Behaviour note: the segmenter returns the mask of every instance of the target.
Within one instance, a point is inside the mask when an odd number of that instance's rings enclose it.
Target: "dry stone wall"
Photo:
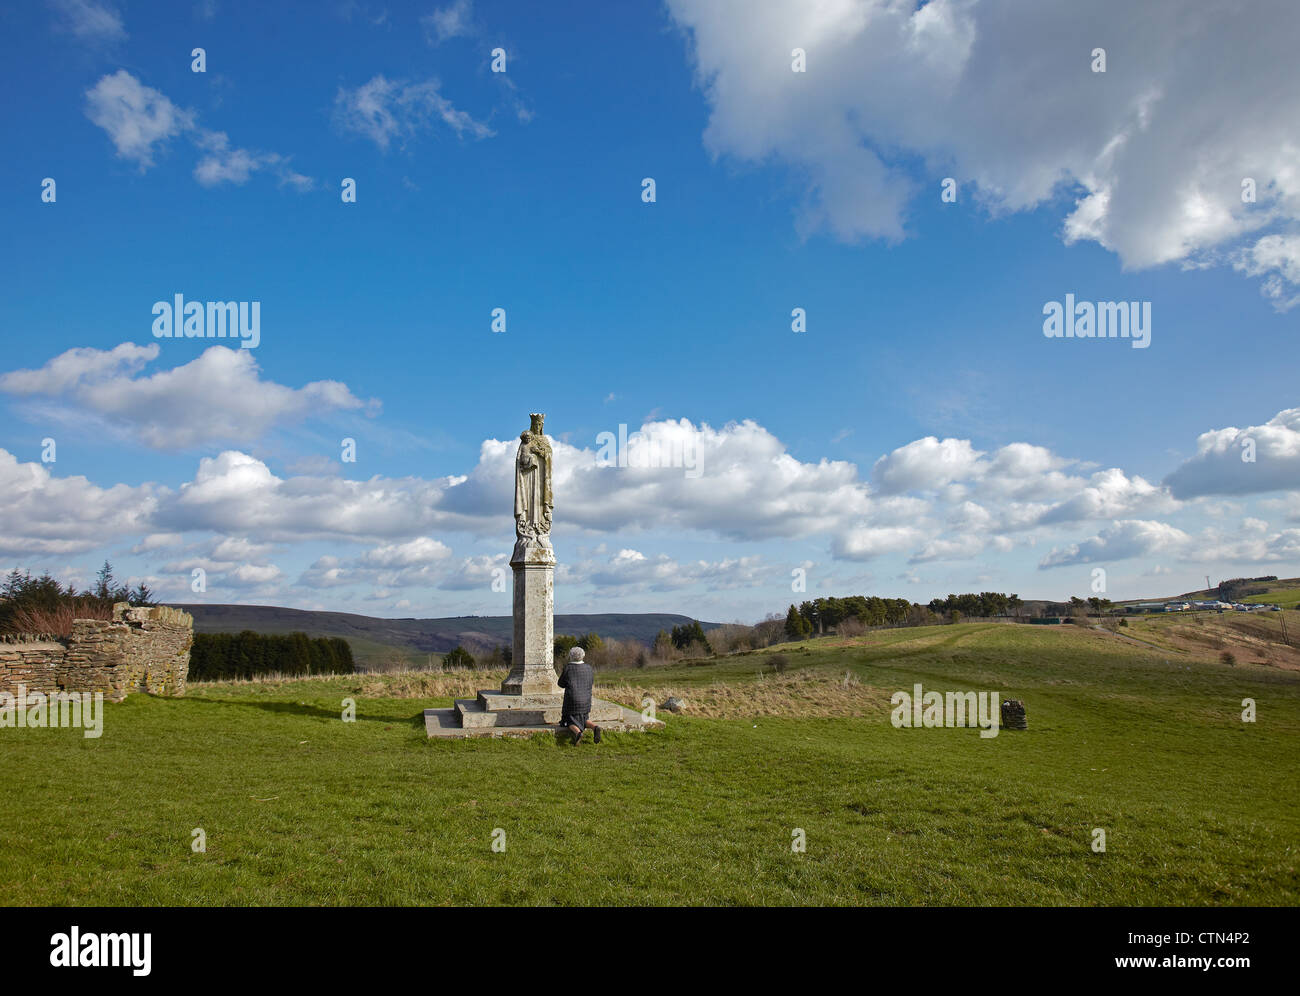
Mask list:
[[[120,701],[135,690],[160,695],[184,695],[193,636],[193,619],[187,612],[163,606],[135,607],[119,603],[113,607],[113,620],[75,619],[71,637],[65,640],[31,637],[0,643],[0,690],[16,694],[20,683],[30,692],[102,692],[110,701]]]

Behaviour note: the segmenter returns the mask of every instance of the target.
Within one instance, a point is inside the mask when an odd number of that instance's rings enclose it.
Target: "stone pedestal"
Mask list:
[[[511,563],[513,574],[513,638],[511,670],[501,687],[502,694],[510,695],[560,694],[553,662],[554,552],[547,547],[519,544]]]

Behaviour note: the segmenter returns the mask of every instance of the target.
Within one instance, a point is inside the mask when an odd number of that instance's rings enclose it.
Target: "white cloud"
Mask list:
[[[135,160],[142,170],[152,166],[154,153],[170,139],[194,127],[194,112],[179,108],[159,91],[144,85],[124,69],[101,78],[86,94],[86,115],[95,124],[107,132],[120,157]]]
[[[510,590],[508,555],[504,553],[492,555],[483,555],[463,558],[458,566],[443,578],[438,587],[444,590],[462,591],[475,590],[488,591],[493,583],[499,577],[506,578],[506,591]],[[498,576],[497,571],[505,572]]]
[[[1059,549],[1054,548],[1039,564],[1041,569],[1107,561],[1116,561],[1134,557],[1175,552],[1187,545],[1191,538],[1188,534],[1169,524],[1151,520],[1128,520],[1115,522],[1087,540]]]
[[[141,369],[161,355],[158,343],[139,346],[125,342],[109,351],[86,348],[69,350],[36,369],[13,371],[0,376],[0,391],[20,397],[45,396],[68,408],[67,418],[77,422],[88,412],[155,449],[182,449],[220,441],[241,442],[258,439],[275,426],[337,411],[375,413],[378,401],[363,402],[339,381],[316,381],[295,389],[262,378],[251,350],[213,346],[188,363],[141,377]]]
[[[315,539],[399,541],[427,534],[441,519],[433,508],[440,500],[444,485],[415,478],[402,479],[374,477],[364,481],[352,481],[335,476],[278,478],[263,461],[238,451],[226,451],[215,457],[203,457],[193,480],[183,485],[157,508],[159,526],[173,530],[209,530],[225,535],[245,535],[263,542],[296,542]]]
[[[334,113],[336,125],[343,131],[356,133],[373,141],[381,150],[386,151],[394,139],[403,140],[428,127],[431,120],[436,118],[453,130],[458,137],[481,139],[492,136],[494,132],[484,123],[475,120],[468,113],[456,109],[449,100],[441,95],[439,81],[435,79],[412,83],[388,79],[382,75],[376,75],[368,82],[352,89],[340,87],[336,95]]]
[[[1183,499],[1212,495],[1248,495],[1280,490],[1300,490],[1300,407],[1280,411],[1264,425],[1242,428],[1230,427],[1208,431],[1198,437],[1196,455],[1184,463],[1166,478],[1165,484],[1176,498]],[[1254,460],[1243,459],[1250,456],[1252,446]]]
[[[471,21],[471,5],[469,0],[455,0],[451,4],[434,10],[420,18],[420,22],[425,31],[426,39],[432,44],[439,44],[453,38],[470,36],[474,31]]]
[[[801,176],[806,195],[797,224],[805,234],[822,229],[843,240],[903,237],[909,205],[917,195],[937,197],[941,178],[957,178],[962,200],[976,200],[993,212],[1032,210],[1065,194],[1075,201],[1061,228],[1065,241],[1091,240],[1117,253],[1126,267],[1141,268],[1174,261],[1198,262],[1269,226],[1290,234],[1285,259],[1264,291],[1278,301],[1294,301],[1294,235],[1300,216],[1299,148],[1288,124],[1300,117],[1294,40],[1300,30],[1300,6],[1277,3],[1255,16],[1230,4],[1203,5],[1191,12],[1182,0],[1093,0],[1087,3],[843,0],[811,5],[800,0],[668,0],[670,14],[687,35],[697,77],[710,109],[703,142],[713,155],[754,163],[781,162]],[[1092,48],[1106,48],[1107,72],[1091,72]],[[807,72],[791,72],[791,51],[806,49]],[[1256,180],[1257,202],[1241,202],[1242,179]],[[1211,73],[1207,68],[1228,63],[1232,73]],[[1277,246],[1266,242],[1256,254],[1269,255]]]
[[[969,440],[949,439],[941,440],[931,436],[911,442],[878,459],[873,469],[873,476],[879,483],[883,493],[935,490],[955,480],[969,477],[981,455],[975,451]]]
[[[194,170],[195,179],[203,186],[211,187],[226,183],[240,186],[247,182],[255,172],[269,171],[278,176],[281,186],[288,185],[303,193],[314,188],[315,180],[291,169],[287,158],[275,153],[260,152],[231,146],[225,132],[201,131],[195,143],[205,152]]]
[[[111,5],[90,0],[51,0],[50,5],[57,14],[59,28],[69,33],[79,41],[93,43],[110,43],[124,40],[127,36],[120,14]]]
[[[1262,292],[1272,300],[1276,309],[1284,312],[1300,304],[1300,235],[1283,235],[1273,234],[1262,238],[1252,245],[1241,249],[1233,259],[1234,268],[1252,277],[1263,277]]]
[[[78,554],[98,548],[109,538],[145,534],[162,492],[151,485],[132,487],[122,484],[102,489],[83,476],[57,477],[44,464],[19,462],[14,455],[0,448],[0,540],[0,555],[20,556]]]
[[[372,567],[397,568],[428,565],[438,563],[447,558],[451,552],[447,546],[438,540],[428,537],[419,537],[406,542],[382,545],[366,552],[361,558],[361,564]]]
[[[333,556],[324,556],[317,559],[299,578],[298,584],[307,587],[321,589],[344,586],[352,583],[355,579],[338,558]]]
[[[834,536],[832,542],[832,551],[836,557],[855,560],[868,560],[884,554],[904,551],[919,542],[925,535],[924,530],[909,526],[884,526],[878,527],[860,526],[851,528]]]
[[[618,589],[623,594],[639,591],[675,591],[703,584],[711,590],[725,590],[751,587],[763,580],[771,581],[772,571],[756,556],[727,558],[717,561],[678,561],[664,554],[648,557],[635,549],[625,548],[605,560],[585,559],[567,568],[562,578],[566,584],[590,583],[598,589]]]
[[[183,543],[183,535],[179,533],[151,533],[145,537],[131,548],[130,552],[134,554],[152,553],[156,551],[178,547]]]
[[[255,172],[266,171],[278,176],[280,186],[290,186],[301,193],[315,188],[314,179],[292,170],[289,158],[275,153],[232,147],[226,133],[200,128],[194,111],[179,107],[159,91],[143,84],[125,69],[101,78],[86,94],[86,116],[107,133],[115,145],[118,157],[135,160],[142,172],[154,165],[154,155],[173,137],[184,134],[202,154],[193,174],[200,184],[210,187],[225,183],[243,185]]]
[[[966,440],[919,439],[876,461],[876,476],[904,493],[876,493],[851,462],[798,460],[769,430],[749,420],[717,428],[680,419],[642,425],[644,439],[693,439],[700,475],[693,477],[682,467],[601,466],[597,439],[584,448],[555,439],[556,541],[569,547],[584,533],[618,540],[565,559],[563,582],[624,591],[667,591],[699,586],[712,590],[788,583],[788,566],[768,566],[748,554],[690,561],[647,550],[632,536],[741,543],[792,542],[791,562],[804,560],[816,545],[843,562],[900,556],[912,563],[960,562],[1042,543],[1049,550],[1038,566],[1045,568],[1159,555],[1161,562],[1238,563],[1291,558],[1299,530],[1271,528],[1258,513],[1300,514],[1293,495],[1257,503],[1235,529],[1212,527],[1196,532],[1155,518],[1166,512],[1221,523],[1225,503],[1181,502],[1165,489],[1115,468],[1080,474],[1082,464],[1023,443],[980,452]],[[230,574],[235,584],[268,583],[272,545],[317,542],[367,544],[349,560],[330,551],[299,576],[304,588],[327,588],[362,582],[389,593],[404,588],[487,591],[509,548],[515,440],[487,439],[469,473],[435,479],[381,477],[347,480],[348,465],[283,477],[257,457],[233,449],[200,459],[194,478],[173,490],[155,487],[99,489],[80,478],[55,478],[44,466],[9,461],[7,488],[21,497],[0,518],[0,552],[57,555],[90,549],[110,538],[138,538],[138,553],[176,548],[184,534],[209,533],[215,538],[172,563],[173,572],[191,565]],[[0,386],[78,396],[86,379],[99,386],[122,376],[147,384],[137,368],[154,354],[119,348],[114,358],[94,349],[57,358],[39,371],[19,371]],[[161,398],[194,399],[196,387],[183,385],[152,395],[156,421],[185,433],[188,423]],[[447,534],[466,533],[487,539],[491,553],[453,558]],[[1266,452],[1277,458],[1290,440],[1292,412],[1279,414],[1280,430]],[[1076,523],[1095,523],[1086,540],[1062,543],[1061,529]],[[231,384],[219,397],[255,394],[259,382]],[[87,525],[70,529],[66,509],[74,504]]]

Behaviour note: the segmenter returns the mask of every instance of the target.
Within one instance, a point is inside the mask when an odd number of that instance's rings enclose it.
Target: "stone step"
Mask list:
[[[563,732],[556,723],[533,726],[480,726],[462,727],[461,722],[463,714],[456,708],[425,709],[424,714],[427,736],[431,738],[450,739],[481,737],[527,737],[540,733],[555,736],[560,742],[567,743],[568,734]],[[609,732],[619,732],[662,728],[665,724],[660,720],[645,721],[639,713],[607,702],[601,702],[602,706],[612,706],[619,714],[617,718],[594,720]],[[473,716],[477,700],[461,700],[471,707],[468,711]],[[591,739],[589,734],[585,739],[589,745]]]
[[[480,690],[477,694],[477,701],[485,709],[489,711],[561,709],[563,702],[563,692],[555,693],[540,693],[517,695],[509,694],[494,690]]]
[[[561,719],[563,695],[513,696],[494,691],[479,691],[477,699],[457,699],[453,707],[464,729],[528,726],[539,727],[558,725]],[[594,723],[621,721],[624,709],[616,704],[593,698],[589,719]]]
[[[552,709],[525,709],[521,708],[494,710],[487,709],[478,700],[472,699],[455,700],[455,710],[459,714],[462,726],[466,728],[509,726],[534,726],[555,725],[559,723],[561,710],[558,706]]]

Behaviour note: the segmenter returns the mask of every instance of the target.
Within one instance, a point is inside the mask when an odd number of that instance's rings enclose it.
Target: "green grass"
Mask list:
[[[195,688],[183,700],[135,696],[107,710],[103,738],[89,741],[73,730],[0,730],[0,889],[9,904],[546,904],[603,903],[850,904],[1296,904],[1300,823],[1294,798],[1300,767],[1300,674],[1146,651],[1096,631],[975,624],[878,633],[845,647],[830,639],[784,648],[788,673],[807,668],[835,680],[848,670],[884,701],[872,718],[706,719],[670,716],[662,733],[609,735],[602,746],[561,747],[554,740],[430,742],[423,733],[420,710],[447,700],[358,698],[356,723],[340,722],[340,700],[360,685],[355,677]],[[1026,700],[1030,729],[984,740],[970,729],[893,729],[888,720],[888,694],[919,682],[933,690],[991,690]],[[766,652],[619,676],[612,680],[682,687],[749,682],[770,669]],[[1258,700],[1258,723],[1241,723],[1241,699]],[[207,831],[207,853],[191,852],[191,828]],[[1106,854],[1089,849],[1096,826],[1107,830]],[[790,852],[794,827],[807,834],[807,853]],[[504,854],[490,849],[495,827],[507,834]]]
[[[1300,609],[1300,585],[1293,580],[1270,584],[1268,593],[1257,595],[1247,596],[1241,601],[1248,603],[1278,604],[1285,609]]]

